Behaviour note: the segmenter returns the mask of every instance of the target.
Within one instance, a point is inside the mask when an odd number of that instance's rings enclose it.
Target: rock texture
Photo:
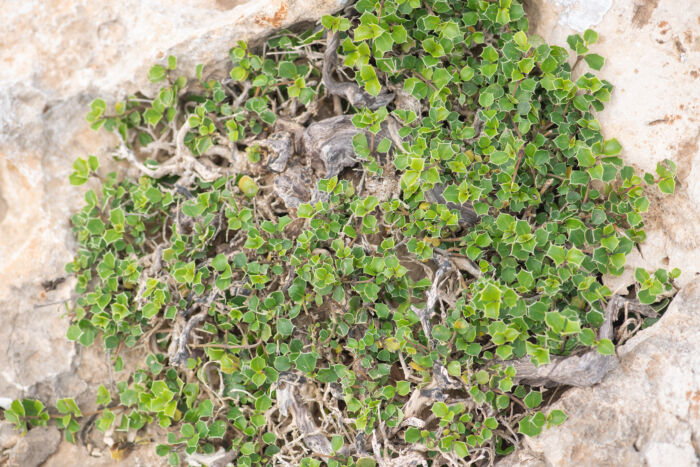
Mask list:
[[[109,450],[95,451],[92,455],[85,447],[63,442],[57,448],[52,456],[44,463],[42,467],[73,467],[77,466],[94,467],[149,467],[166,465],[167,461],[162,457],[157,456],[153,444],[142,444],[134,447],[134,449],[125,453],[123,458],[116,454],[118,460],[114,458]]]
[[[700,85],[700,2],[693,0],[636,0],[632,1],[590,0],[525,0],[532,31],[549,41],[567,48],[566,36],[590,27],[599,32],[599,41],[590,49],[606,58],[605,66],[598,74],[615,85],[611,101],[598,117],[605,136],[609,138],[615,137],[622,143],[625,162],[647,172],[653,172],[658,162],[668,157],[678,166],[678,183],[675,196],[661,196],[656,189],[649,189],[647,195],[653,203],[645,217],[648,238],[640,247],[641,255],[630,259],[626,277],[609,282],[613,289],[631,284],[633,268],[639,266],[651,269],[679,267],[682,271],[678,284],[685,284],[700,272]],[[582,65],[577,71],[584,72],[586,67]]]
[[[40,427],[31,430],[20,440],[12,451],[9,458],[9,464],[13,466],[32,467],[37,467],[43,463],[55,452],[59,445],[61,440],[61,434],[57,428],[53,427]]]
[[[116,142],[110,133],[90,131],[84,119],[88,103],[98,95],[110,102],[139,90],[148,94],[152,90],[145,74],[154,61],[164,61],[169,54],[178,56],[181,73],[193,77],[196,64],[205,64],[205,74],[221,68],[228,61],[228,50],[241,38],[254,42],[274,30],[303,21],[312,22],[347,5],[348,0],[182,0],[175,5],[168,0],[108,0],[97,2],[82,0],[51,0],[12,2],[3,8],[0,38],[0,323],[0,398],[37,397],[50,404],[58,397],[77,397],[78,403],[93,404],[96,385],[109,377],[105,358],[96,350],[81,351],[64,339],[67,323],[61,303],[71,297],[73,284],[64,278],[64,264],[72,259],[74,250],[68,218],[79,207],[84,189],[70,186],[67,180],[74,158],[96,153],[104,166],[109,164],[109,152]],[[6,426],[0,425],[0,465],[15,439],[5,434]],[[49,460],[48,465],[76,465],[69,454],[64,460]],[[34,438],[23,438],[25,445]],[[19,452],[19,443],[12,452]]]
[[[616,137],[623,144],[625,161],[641,170],[652,171],[658,161],[669,158],[678,165],[678,185],[676,195],[661,197],[654,189],[648,192],[652,204],[646,216],[648,238],[629,259],[625,276],[607,279],[612,290],[622,290],[631,284],[633,267],[666,268],[680,267],[683,273],[679,281],[684,287],[662,319],[617,350],[622,364],[595,387],[569,390],[556,405],[567,412],[569,419],[562,426],[548,430],[536,438],[525,438],[522,448],[500,464],[530,466],[605,465],[694,466],[700,464],[700,359],[700,277],[700,196],[700,154],[697,149],[700,138],[700,89],[697,84],[700,73],[700,3],[692,0],[637,0],[633,2],[616,1],[611,7],[606,1],[586,2],[571,0],[537,0],[528,2],[535,32],[551,42],[565,46],[566,35],[592,27],[600,34],[599,42],[591,50],[607,58],[601,75],[616,86],[611,101],[598,117],[606,137]]]
[[[700,372],[700,342],[697,335],[700,328],[700,278],[693,280],[676,296],[668,310],[658,323],[634,337],[617,350],[621,365],[606,376],[601,383],[592,388],[568,390],[554,406],[565,411],[569,417],[563,425],[546,431],[536,438],[525,438],[523,449],[502,462],[500,466],[570,466],[602,465],[695,466],[700,464]]]

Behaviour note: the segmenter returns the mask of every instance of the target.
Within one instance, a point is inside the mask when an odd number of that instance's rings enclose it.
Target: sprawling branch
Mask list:
[[[315,422],[312,415],[304,403],[298,391],[298,386],[303,380],[299,376],[292,373],[282,373],[279,377],[279,382],[276,390],[278,407],[281,415],[285,417],[291,414],[295,424],[301,434],[302,434],[305,445],[315,453],[324,456],[329,456],[333,454],[332,446],[326,436],[322,434]]]
[[[427,295],[426,306],[417,312],[418,316],[427,339],[432,343],[431,332],[431,325],[430,320],[439,296],[438,291],[438,285],[443,276],[451,266],[450,260],[440,257],[437,259],[439,267],[435,274],[431,287]]]
[[[322,71],[323,84],[330,94],[340,96],[345,98],[354,106],[360,108],[367,108],[374,110],[387,105],[394,99],[394,94],[390,92],[382,92],[377,96],[372,96],[355,83],[343,82],[339,82],[334,79],[332,75],[336,62],[337,57],[336,50],[339,44],[339,33],[329,34],[327,47],[324,56],[324,61]]]
[[[546,386],[567,385],[581,387],[589,387],[601,381],[606,374],[618,365],[617,355],[603,355],[594,349],[581,355],[565,357],[559,356],[553,356],[549,364],[537,366],[528,357],[504,362],[505,365],[512,365],[516,370],[516,380],[535,386]],[[611,339],[613,335],[613,324],[620,310],[626,306],[630,306],[636,311],[650,315],[653,311],[633,301],[614,295],[609,301],[606,307],[604,321],[599,330],[598,339]]]
[[[170,175],[182,176],[183,180],[182,184],[189,185],[194,181],[195,175],[204,181],[213,181],[223,175],[222,169],[215,167],[209,167],[194,157],[184,143],[184,139],[190,128],[188,122],[185,122],[176,133],[176,155],[164,163],[154,168],[150,168],[140,162],[131,149],[123,142],[117,149],[114,155],[117,158],[126,160],[144,174],[152,178],[157,179]]]

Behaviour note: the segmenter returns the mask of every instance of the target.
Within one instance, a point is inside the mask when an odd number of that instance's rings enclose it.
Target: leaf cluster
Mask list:
[[[395,457],[416,446],[434,463],[508,454],[517,442],[513,431],[533,436],[567,418],[560,410],[545,411],[546,389],[520,385],[510,360],[528,358],[538,365],[587,348],[614,354],[614,342],[596,337],[611,291],[602,283],[602,275],[623,273],[626,256],[645,238],[643,216],[651,204],[644,193],[654,184],[667,194],[674,191],[675,166],[668,160],[642,178],[623,162],[620,142],[603,136],[596,114],[609,100],[613,85],[589,72],[573,73],[581,61],[598,71],[605,60],[588,49],[598,40],[593,30],[567,39],[572,53],[529,34],[524,9],[516,0],[359,0],[350,15],[323,17],[321,29],[270,38],[258,55],[241,41],[231,51],[231,72],[225,80],[208,79],[200,65],[193,81],[178,75],[175,57],[150,69],[149,80],[164,83],[156,97],[130,96],[108,112],[104,100],[93,101],[88,119],[94,127],[118,132],[131,149],[154,153],[145,166],[157,169],[178,148],[177,135],[194,157],[231,169],[224,148],[246,147],[247,169],[182,186],[177,176],[118,180],[114,173],[102,178],[99,190],[87,190],[84,208],[71,218],[80,249],[66,270],[76,275],[78,298],[67,337],[86,346],[100,339],[122,378],[111,393],[102,386],[98,401],[104,408],[97,429],[138,430],[153,422],[169,431],[168,440],[155,449],[175,466],[194,452],[212,455],[220,447],[237,452],[236,465],[262,465],[293,461],[301,465],[369,465],[375,461],[363,453],[343,450],[378,432],[389,433],[384,456]],[[315,182],[314,197],[294,208],[262,209],[270,200],[269,181],[261,163],[269,155],[255,142],[270,135],[281,117],[306,123],[333,104],[324,87],[321,73],[325,31],[340,34],[339,75],[374,96],[391,89],[398,99],[374,111],[339,102],[359,130],[351,142],[363,177],[397,185],[394,197],[371,191],[347,172]],[[323,457],[301,444],[278,402],[281,377],[300,374],[317,393],[306,402],[315,409],[334,454]],[[634,297],[663,310],[679,272],[637,270]],[[423,411],[406,415],[410,400],[432,382],[437,368],[444,368],[456,387],[432,399]],[[47,421],[41,402],[16,402],[4,416],[24,429]],[[172,362],[177,329],[199,315],[183,367]],[[119,350],[145,342],[149,351],[141,368],[127,374]],[[70,182],[81,185],[98,172],[96,157],[76,160]],[[62,401],[59,423],[72,438],[81,414],[74,402]],[[439,264],[448,259],[452,266],[442,282],[432,283]],[[399,123],[398,143],[381,132],[392,120]],[[408,417],[421,418],[424,427],[404,423]],[[471,210],[479,220],[472,226],[464,216]],[[437,288],[437,305],[428,305],[430,292]]]

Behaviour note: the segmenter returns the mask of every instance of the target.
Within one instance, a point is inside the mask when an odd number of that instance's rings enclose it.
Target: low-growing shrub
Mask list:
[[[598,334],[611,293],[600,278],[624,272],[625,258],[645,237],[642,214],[649,208],[645,184],[673,193],[675,166],[668,160],[643,178],[623,163],[619,141],[604,138],[595,115],[611,97],[612,85],[587,71],[574,78],[572,68],[601,69],[605,60],[590,50],[598,38],[593,30],[567,39],[573,54],[527,34],[528,22],[518,1],[361,0],[346,15],[324,17],[320,28],[276,35],[256,49],[240,42],[230,52],[232,67],[226,79],[212,79],[200,65],[193,80],[178,74],[175,57],[150,69],[149,79],[164,84],[155,97],[131,96],[111,107],[98,98],[87,116],[93,127],[118,132],[124,143],[118,154],[142,174],[137,178],[98,175],[98,158],[77,159],[70,182],[80,185],[96,175],[101,187],[86,192],[85,205],[72,219],[79,250],[66,269],[77,277],[77,302],[71,310],[68,338],[89,347],[98,337],[111,356],[118,383],[99,388],[97,430],[129,433],[155,422],[168,431],[167,439],[155,448],[173,464],[231,462],[240,465],[385,465],[389,458],[408,465],[487,464],[514,449],[519,433],[533,435],[566,419],[564,412],[546,410],[547,388],[522,384],[513,362],[531,361],[535,367],[589,349],[608,355],[615,353],[612,338]],[[628,300],[662,310],[678,272],[638,270]],[[23,430],[50,419],[41,402],[17,400],[4,416]],[[71,399],[57,405],[58,423],[72,441],[83,415]],[[141,343],[148,351],[141,368],[127,374],[119,352]]]

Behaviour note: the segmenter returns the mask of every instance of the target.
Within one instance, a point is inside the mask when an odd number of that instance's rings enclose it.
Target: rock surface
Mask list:
[[[623,146],[622,158],[639,170],[653,173],[657,163],[669,157],[678,165],[677,193],[672,196],[661,196],[656,188],[649,189],[647,195],[652,203],[645,218],[647,239],[640,247],[640,255],[629,259],[628,274],[609,283],[612,289],[631,285],[633,267],[681,269],[682,274],[677,284],[684,285],[700,272],[700,85],[700,2],[693,0],[637,0],[633,1],[589,0],[525,0],[532,32],[543,37],[549,42],[568,48],[565,37],[590,27],[599,33],[599,40],[590,50],[606,58],[605,65],[598,74],[615,86],[611,100],[598,118],[606,138],[616,137]],[[577,73],[586,72],[586,66],[579,66]]]
[[[537,438],[524,438],[523,449],[501,462],[500,466],[635,465],[661,466],[672,465],[676,467],[700,465],[700,340],[697,335],[700,328],[700,278],[693,280],[678,294],[665,314],[655,325],[641,332],[617,349],[621,365],[606,376],[601,383],[591,388],[571,389],[552,407],[564,410],[569,417],[563,425],[545,431]]]
[[[700,248],[700,183],[699,122],[700,93],[696,80],[700,74],[700,3],[690,0],[637,0],[633,2],[616,1],[611,7],[605,1],[587,2],[576,0],[535,0],[528,3],[534,32],[551,42],[564,46],[567,35],[592,26],[599,34],[599,42],[591,50],[606,57],[606,64],[600,74],[615,85],[611,101],[598,117],[607,138],[616,137],[622,143],[625,162],[645,171],[653,171],[657,162],[669,157],[678,165],[678,182],[676,195],[661,197],[654,189],[647,192],[652,204],[645,218],[648,236],[638,252],[628,258],[628,270],[624,276],[607,280],[610,289],[621,290],[631,284],[633,268],[681,267],[683,274],[678,282],[685,287],[661,320],[617,349],[622,364],[595,387],[569,390],[555,405],[567,412],[569,418],[564,425],[546,431],[537,438],[525,438],[522,449],[502,461],[501,465],[549,466],[584,465],[611,465],[688,466],[700,464],[700,371],[700,338]]]
[[[59,445],[61,440],[61,434],[57,428],[53,427],[39,427],[29,431],[17,444],[13,449],[9,457],[9,465],[13,467],[37,467],[43,463],[55,452]]]
[[[107,0],[99,2],[80,0],[18,1],[3,9],[0,42],[0,220],[0,398],[37,397],[50,405],[59,397],[76,397],[79,404],[94,405],[94,389],[110,377],[105,357],[94,347],[86,351],[75,347],[64,338],[68,323],[61,303],[71,297],[73,282],[64,279],[64,265],[73,258],[74,249],[68,217],[79,208],[84,188],[71,187],[67,180],[74,158],[96,153],[104,166],[109,164],[109,154],[116,141],[110,133],[91,131],[84,119],[89,102],[98,95],[110,102],[139,90],[148,93],[152,90],[145,74],[150,66],[172,54],[178,57],[178,69],[192,77],[196,64],[205,64],[205,75],[228,61],[228,50],[239,40],[255,41],[275,30],[302,21],[314,21],[345,6],[348,0],[182,0],[175,5],[167,0]],[[3,451],[17,441],[5,433],[7,425],[0,425],[0,464],[4,458]],[[68,457],[49,460],[48,465],[75,465],[69,448],[60,448]],[[32,442],[28,436],[21,443]]]

